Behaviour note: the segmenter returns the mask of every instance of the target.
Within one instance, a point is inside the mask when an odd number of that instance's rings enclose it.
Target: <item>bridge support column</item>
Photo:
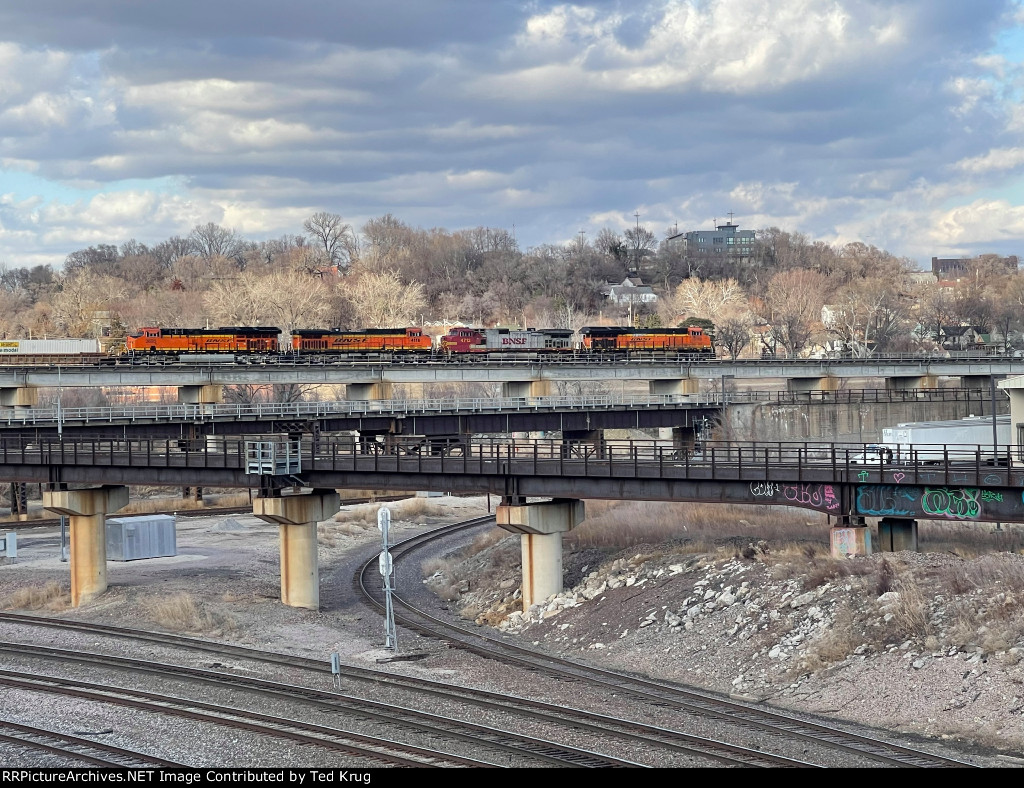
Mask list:
[[[649,389],[650,396],[678,396],[697,393],[699,392],[699,378],[683,378],[679,379],[653,379],[648,381]]]
[[[346,385],[346,400],[351,401],[360,401],[389,400],[393,399],[393,383],[384,381],[369,383],[350,383]]]
[[[70,552],[71,596],[72,606],[77,607],[103,593],[107,586],[105,515],[119,510],[128,504],[128,487],[108,485],[103,487],[80,490],[56,490],[43,492],[43,506],[61,515],[68,516],[70,521]]]
[[[887,391],[907,391],[919,389],[933,389],[938,388],[938,377],[934,375],[923,375],[921,376],[911,376],[886,378],[885,382]]]
[[[993,376],[987,375],[964,375],[960,377],[961,388],[971,390],[980,390],[986,398],[990,391]]]
[[[916,519],[888,517],[884,517],[879,520],[878,533],[879,551],[884,552],[890,552],[905,551],[918,552],[918,523]]]
[[[269,498],[258,498],[253,501],[253,513],[262,521],[279,524],[281,600],[284,605],[319,610],[319,582],[317,540],[317,523],[327,520],[340,510],[340,500],[337,491],[316,490],[309,494],[302,494]]]
[[[5,387],[0,389],[0,408],[5,409],[10,409],[33,408],[37,406],[38,400],[38,389],[33,387]]]
[[[792,393],[816,391],[834,392],[839,390],[841,382],[840,378],[829,375],[830,376],[805,378],[791,378],[787,380],[787,390]]]
[[[843,558],[856,555],[870,555],[872,551],[871,540],[871,530],[866,526],[863,516],[845,516],[839,518],[839,522],[830,530],[830,544],[832,558]]]
[[[570,531],[585,518],[585,510],[583,500],[554,500],[548,502],[523,504],[504,502],[496,508],[496,520],[499,527],[511,532],[521,534],[522,572],[522,596],[524,613],[533,604],[563,591],[562,563],[562,534]]]
[[[190,385],[178,387],[178,402],[182,404],[191,404],[199,406],[199,411],[207,411],[206,406],[219,404],[223,402],[223,386],[215,383],[210,385]]]
[[[501,384],[501,398],[518,398],[522,399],[551,396],[552,386],[549,380],[541,379],[539,380],[517,381],[506,381]]]

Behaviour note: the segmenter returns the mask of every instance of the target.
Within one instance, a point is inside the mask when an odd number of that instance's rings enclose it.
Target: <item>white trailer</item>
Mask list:
[[[991,416],[975,417],[954,420],[906,423],[882,430],[882,442],[879,448],[884,456],[882,461],[887,461],[891,452],[893,461],[915,461],[928,464],[944,462],[947,458],[954,461],[974,460],[979,449],[983,452],[983,462],[993,462],[993,450],[1005,459],[1010,438],[1010,415],[997,415],[995,421],[995,435],[993,435],[993,420]]]

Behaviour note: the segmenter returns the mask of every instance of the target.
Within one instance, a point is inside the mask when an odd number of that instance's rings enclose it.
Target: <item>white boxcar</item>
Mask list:
[[[69,355],[83,353],[101,353],[99,339],[66,339],[36,339],[0,340],[0,354],[43,355]]]
[[[148,515],[133,517],[110,518],[106,519],[106,541],[107,559],[114,561],[128,561],[148,558],[176,556],[175,517],[166,515]]]

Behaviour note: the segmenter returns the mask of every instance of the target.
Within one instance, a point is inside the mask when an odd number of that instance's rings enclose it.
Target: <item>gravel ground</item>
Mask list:
[[[509,637],[598,664],[669,679],[797,711],[833,716],[852,723],[889,728],[921,748],[947,746],[982,765],[1020,765],[1014,758],[1024,750],[1024,682],[1018,644],[995,650],[985,643],[954,649],[941,642],[946,630],[933,628],[929,648],[906,637],[894,642],[887,610],[902,611],[898,599],[864,591],[878,570],[830,578],[807,590],[799,576],[781,577],[767,555],[706,557],[675,554],[671,546],[641,545],[620,555],[566,554],[566,593],[523,615],[518,601],[519,575],[518,539],[512,536],[462,561],[450,559],[405,569],[400,588],[444,595],[427,597],[436,610],[466,617]],[[25,532],[19,539],[19,560],[0,565],[0,606],[75,619],[146,629],[162,629],[325,660],[336,650],[344,662],[502,692],[530,689],[533,694],[567,706],[581,703],[580,687],[531,672],[528,677],[400,629],[400,655],[419,658],[390,662],[380,617],[355,598],[350,582],[355,567],[380,549],[373,507],[354,507],[320,529],[321,612],[280,606],[276,528],[248,516],[178,519],[178,557],[108,564],[109,592],[78,611],[67,607],[67,565],[58,561],[56,532]],[[3,718],[65,730],[112,731],[100,740],[195,765],[337,766],[337,755],[227,729],[23,691],[0,688]],[[416,499],[410,505],[393,504],[393,542],[439,523],[482,514],[483,500]],[[248,673],[320,686],[329,680],[198,652],[135,643],[129,656]],[[836,649],[811,648],[857,613],[886,631],[854,644],[848,658],[825,660]],[[507,716],[470,705],[419,697],[416,708],[501,727]],[[596,696],[587,703],[610,714],[634,713],[645,722],[679,728],[681,714],[651,707],[636,710],[613,698]],[[37,638],[53,646],[117,653],[124,645],[98,636],[51,632]],[[411,705],[407,691],[346,680],[343,693]],[[592,735],[530,722],[530,729],[575,746],[593,750]],[[934,557],[901,553],[900,566],[936,569]],[[0,623],[0,640],[26,640],[26,628]],[[615,755],[645,763],[643,748],[623,742]],[[688,718],[689,730],[714,734],[714,725]],[[57,763],[52,756],[30,755],[38,765]],[[36,603],[25,602],[27,587],[37,590]],[[44,591],[49,582],[61,584],[59,594]],[[695,765],[684,757],[668,765]],[[369,765],[345,759],[345,767]],[[791,757],[809,756],[798,747]]]

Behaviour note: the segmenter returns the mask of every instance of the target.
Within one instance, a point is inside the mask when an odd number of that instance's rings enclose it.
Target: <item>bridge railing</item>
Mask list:
[[[10,427],[49,425],[91,425],[118,422],[198,422],[222,420],[253,420],[318,419],[340,416],[387,414],[413,415],[418,414],[540,411],[545,410],[588,410],[675,407],[718,407],[724,404],[791,403],[886,403],[906,401],[955,401],[987,403],[991,393],[978,389],[945,388],[889,391],[882,389],[843,389],[836,391],[814,390],[799,392],[777,391],[727,391],[724,396],[716,391],[677,395],[647,395],[627,396],[599,395],[516,398],[435,398],[427,399],[195,405],[174,403],[131,406],[111,406],[9,409],[0,413],[0,425]]]
[[[655,440],[591,440],[476,438],[471,440],[394,437],[382,442],[345,436],[315,440],[307,437],[295,444],[295,457],[304,471],[514,475],[671,479],[699,479],[762,482],[772,480],[946,485],[955,484],[1024,486],[1024,469],[1014,461],[1010,446],[918,445],[891,456],[874,454],[870,444],[842,444],[783,442],[708,442],[695,449]],[[26,438],[0,438],[0,463],[7,466],[77,466],[218,469],[236,470],[242,487],[247,466],[247,438],[208,437],[196,440],[172,439],[146,440]]]

